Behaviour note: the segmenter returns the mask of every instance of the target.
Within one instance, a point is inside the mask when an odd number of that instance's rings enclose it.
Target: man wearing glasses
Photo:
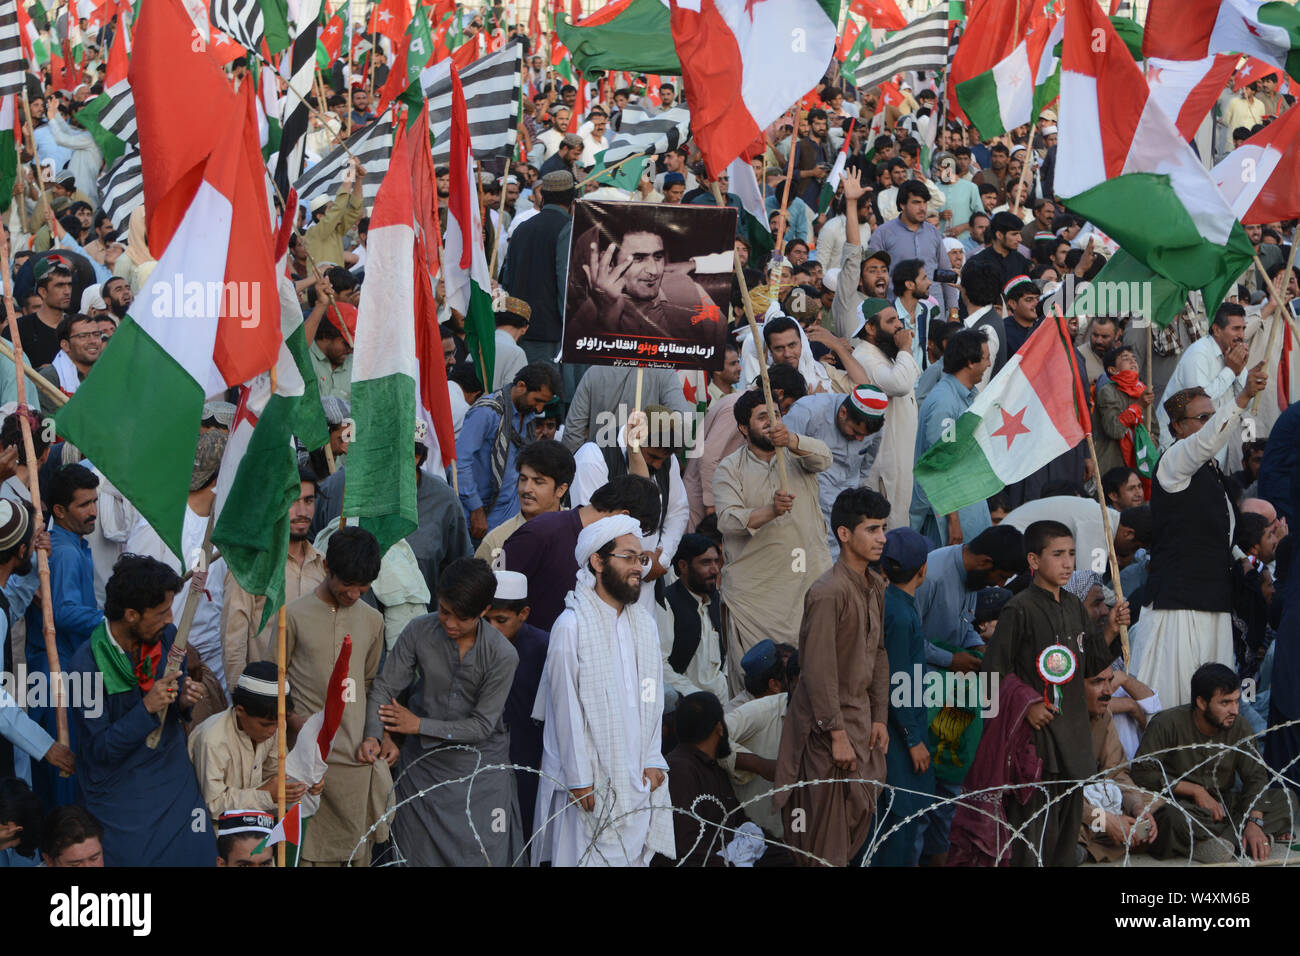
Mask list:
[[[675,857],[675,842],[667,779],[668,765],[660,750],[663,709],[662,659],[653,615],[638,605],[643,576],[651,565],[651,556],[642,550],[640,521],[622,513],[595,521],[580,532],[574,553],[579,569],[576,582],[551,630],[547,658],[532,717],[544,721],[542,762],[535,816],[534,862],[563,866],[647,866],[656,852]]]
[[[1167,709],[1190,703],[1191,676],[1200,665],[1211,662],[1233,665],[1231,567],[1231,547],[1235,516],[1215,457],[1239,434],[1241,416],[1255,395],[1265,388],[1268,377],[1262,362],[1249,371],[1244,387],[1234,402],[1226,402],[1217,407],[1203,387],[1186,388],[1171,394],[1163,404],[1174,442],[1159,460],[1152,484],[1153,539],[1147,586],[1148,604],[1133,632],[1138,679],[1158,692]]]
[[[75,392],[101,354],[104,346],[104,338],[99,319],[78,313],[66,313],[60,323],[57,330],[60,351],[51,364],[40,367],[37,372],[69,396]],[[56,409],[48,397],[42,393],[41,398],[42,410],[51,415]]]

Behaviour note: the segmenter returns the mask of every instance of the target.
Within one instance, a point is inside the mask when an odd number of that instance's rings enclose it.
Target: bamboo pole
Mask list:
[[[1098,500],[1101,508],[1104,532],[1107,544],[1113,589],[1115,593],[1117,604],[1124,601],[1123,591],[1120,576],[1120,569],[1116,552],[1114,546],[1113,533],[1104,491],[1099,476],[1096,483]],[[1130,657],[1130,649],[1128,629],[1127,625],[1120,625],[1120,631],[1122,655],[1127,670]],[[1089,431],[1086,435],[1095,475],[1101,476],[1100,467],[1092,433]]]
[[[634,411],[641,411],[643,386],[644,366],[638,365],[635,386]],[[633,439],[630,443],[631,451],[635,454],[640,453],[640,442]]]
[[[757,325],[750,296],[739,260],[733,256],[733,265],[736,278],[739,285],[744,309],[751,336],[755,344],[760,373],[760,379],[771,426],[775,426],[779,420],[772,394],[767,368],[767,358],[763,340]],[[779,446],[776,450],[781,492],[786,494],[788,485],[787,465],[784,448]],[[715,179],[711,184],[712,193],[718,206],[726,206],[718,183]]]
[[[802,111],[799,101],[793,106],[793,123],[784,190],[780,208],[780,215],[774,249],[773,262],[778,268],[784,260],[783,243],[786,226],[786,218],[788,203],[795,188],[793,177],[798,140],[798,126]],[[779,302],[780,273],[769,266],[769,299],[773,302]],[[764,381],[766,381],[765,362],[764,364]],[[742,289],[746,288],[742,279]],[[725,204],[719,200],[719,205]]]
[[[1154,375],[1153,362],[1153,323],[1148,319],[1146,333],[1146,386],[1153,388]],[[1145,410],[1145,426],[1150,434],[1154,415],[1153,406],[1148,406]]]
[[[646,159],[645,153],[637,153],[620,160],[609,166],[605,167],[598,171],[592,173],[576,184],[575,188],[580,189],[589,183],[601,178],[617,169],[626,163],[636,159]]]
[[[286,613],[285,604],[281,603],[278,613],[277,636],[277,751],[278,758],[277,777],[277,799],[278,819],[283,820],[286,813],[286,797],[287,723],[286,700]],[[281,840],[277,846],[277,865],[282,868],[286,865],[286,842]]]
[[[189,633],[197,610],[200,593],[191,586],[188,591],[174,640],[169,652],[163,681],[181,672],[188,648]],[[201,549],[201,554],[197,570],[206,571],[211,563],[211,537],[216,515],[216,506],[214,497],[208,517]],[[146,745],[151,749],[156,749],[161,738],[167,711],[163,710],[158,714],[159,724],[146,738]],[[190,569],[191,576],[195,569]]]
[[[69,397],[65,393],[42,376],[28,364],[18,361],[13,349],[7,342],[0,338],[0,355],[15,362],[15,367],[21,365],[27,378],[46,396],[50,398],[55,405],[60,407],[67,402]]]
[[[36,169],[36,176],[42,200],[46,209],[52,214],[53,210],[52,203],[48,195],[48,187],[43,178],[40,158],[34,134],[34,124],[32,120],[29,101],[25,83],[24,84],[22,98],[30,145]],[[52,243],[61,236],[56,217],[50,231]]]
[[[1295,265],[1297,249],[1300,248],[1300,243],[1293,240],[1285,271],[1272,281],[1268,281],[1258,254],[1254,256],[1255,265],[1265,277],[1269,295],[1274,301],[1275,313],[1270,324],[1269,335],[1263,359],[1266,369],[1272,369],[1270,362],[1278,332],[1287,319],[1287,306],[1284,298],[1286,288]],[[1250,410],[1252,415],[1257,415],[1263,391],[1254,395]],[[1279,382],[1275,387],[1281,387]],[[1280,292],[1278,287],[1280,278]]]
[[[66,695],[55,630],[48,553],[47,549],[36,549],[43,628],[43,635],[56,711],[56,740],[66,748],[69,742]],[[17,375],[17,394],[23,449],[27,470],[27,482],[33,508],[33,529],[45,529],[39,481],[39,465],[35,454],[30,422],[27,413],[26,375]],[[25,368],[21,338],[17,323],[17,310],[13,299],[8,236],[0,235],[0,273],[12,344],[12,354],[17,368]],[[61,771],[63,777],[71,776]]]

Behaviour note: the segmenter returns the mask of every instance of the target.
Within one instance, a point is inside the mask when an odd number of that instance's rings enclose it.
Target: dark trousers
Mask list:
[[[1059,773],[1045,773],[1039,784],[1033,787],[1033,797],[1023,805],[1011,796],[1007,800],[1007,821],[1013,831],[1020,831],[1013,839],[1011,851],[1011,866],[1073,866],[1078,864],[1077,847],[1083,812],[1083,788],[1063,779]]]

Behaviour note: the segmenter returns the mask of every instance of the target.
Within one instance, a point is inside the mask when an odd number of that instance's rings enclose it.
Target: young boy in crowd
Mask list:
[[[889,583],[885,593],[883,625],[884,648],[888,656],[892,685],[901,674],[907,678],[902,684],[913,692],[902,696],[891,693],[887,724],[891,743],[886,753],[888,790],[877,803],[878,831],[883,837],[870,862],[875,866],[911,866],[914,862],[920,818],[901,822],[928,804],[934,792],[934,772],[931,766],[927,709],[911,675],[922,675],[925,661],[925,641],[914,595],[926,576],[928,541],[909,526],[888,531],[880,565]]]
[[[1043,763],[1041,782],[1027,803],[1007,800],[1007,821],[1013,830],[1023,827],[1012,850],[1012,865],[1073,866],[1080,862],[1077,839],[1082,819],[1082,790],[1071,782],[1092,776],[1096,771],[1083,677],[1088,659],[1096,657],[1102,671],[1119,653],[1118,630],[1129,623],[1127,602],[1115,605],[1102,628],[1088,614],[1082,601],[1065,589],[1075,566],[1075,543],[1070,529],[1057,521],[1037,521],[1025,528],[1024,545],[1032,578],[1029,586],[1006,603],[981,668],[1002,678],[1013,674],[1028,686],[1044,689],[1044,697],[1029,708],[1025,718],[1033,730],[1033,743]],[[1040,673],[1040,662],[1054,681],[1050,682]]]
[[[527,595],[527,579],[521,572],[495,571],[497,586],[486,616],[487,621],[512,643],[519,657],[519,661],[503,714],[510,737],[510,762],[516,765],[540,770],[543,747],[541,725],[531,717],[549,644],[549,634],[527,622],[530,610]],[[538,773],[517,769],[516,777],[521,819],[530,836],[538,782]]]

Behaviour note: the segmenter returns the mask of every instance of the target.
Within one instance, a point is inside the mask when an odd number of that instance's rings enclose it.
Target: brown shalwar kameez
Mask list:
[[[786,841],[797,849],[844,867],[868,837],[879,786],[885,779],[885,755],[878,749],[868,749],[872,723],[887,721],[890,664],[882,646],[884,579],[873,571],[858,575],[841,560],[815,581],[805,597],[799,644],[800,678],[791,697],[782,737],[775,782],[777,788],[803,781],[839,779],[846,782],[805,786],[775,794],[773,803],[782,813]],[[830,735],[833,730],[845,730],[856,756],[857,768],[851,772],[834,767]],[[796,852],[795,857],[802,865],[817,865],[817,861]]]
[[[1043,730],[1033,732],[1034,746],[1043,762],[1042,785],[1026,804],[1007,800],[1008,824],[1020,831],[1012,846],[1012,865],[1074,866],[1079,862],[1077,841],[1083,813],[1082,784],[1074,784],[1097,773],[1083,676],[1089,669],[1089,655],[1097,657],[1096,673],[1112,662],[1116,653],[1106,645],[1100,626],[1089,617],[1080,599],[1061,588],[1058,599],[1036,582],[1007,602],[983,660],[982,670],[1005,676],[1012,673],[1031,687],[1041,690],[1046,686],[1036,667],[1039,653],[1052,644],[1064,644],[1075,654],[1076,668],[1073,678],[1061,687],[1060,711]]]

